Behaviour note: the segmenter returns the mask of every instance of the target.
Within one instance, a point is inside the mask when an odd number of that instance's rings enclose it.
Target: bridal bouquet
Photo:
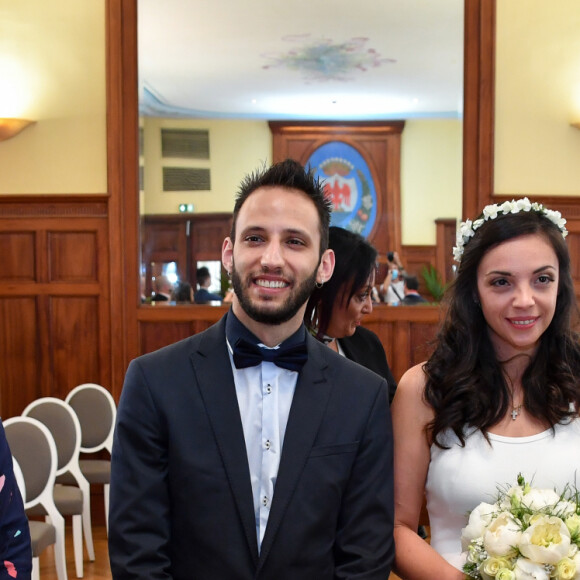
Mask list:
[[[554,490],[533,488],[519,474],[516,486],[499,491],[499,498],[494,504],[481,503],[470,513],[468,525],[462,530],[462,547],[467,559],[462,571],[469,577],[482,580],[580,580],[580,500],[578,491],[567,488],[560,496]]]

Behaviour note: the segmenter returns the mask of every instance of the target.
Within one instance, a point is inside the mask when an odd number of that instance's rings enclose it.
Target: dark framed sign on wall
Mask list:
[[[290,157],[311,168],[324,183],[326,193],[332,200],[334,205],[332,224],[360,233],[374,245],[382,258],[390,251],[401,251],[400,174],[401,136],[404,126],[404,121],[386,122],[319,122],[269,122],[273,138],[273,157],[274,163]]]

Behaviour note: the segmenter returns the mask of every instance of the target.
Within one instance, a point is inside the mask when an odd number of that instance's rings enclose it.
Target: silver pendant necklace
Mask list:
[[[521,412],[523,404],[520,404],[520,405],[512,407],[511,416],[513,421],[514,420],[515,421],[518,415],[522,413]]]

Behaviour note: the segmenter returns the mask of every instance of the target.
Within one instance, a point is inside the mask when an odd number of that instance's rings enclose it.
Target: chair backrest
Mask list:
[[[111,453],[116,416],[116,404],[111,394],[103,386],[93,383],[85,383],[74,388],[67,396],[65,400],[75,411],[81,426],[81,452],[91,453],[106,449]]]
[[[26,499],[24,506],[27,510],[39,504],[43,506],[50,515],[54,506],[53,493],[56,473],[57,457],[56,446],[49,430],[39,421],[30,417],[14,417],[4,421],[4,427],[10,449],[20,468],[25,483]]]
[[[26,487],[23,474],[19,464],[16,458],[12,457],[13,463],[13,468],[14,476],[22,498],[24,504],[26,501]]]
[[[71,471],[78,463],[81,441],[81,426],[74,410],[62,400],[54,397],[43,397],[32,402],[23,411],[22,415],[36,419],[45,425],[50,431],[56,445],[57,453],[57,476]]]

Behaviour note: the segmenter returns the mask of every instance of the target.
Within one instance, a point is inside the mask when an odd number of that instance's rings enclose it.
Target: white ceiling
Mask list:
[[[139,0],[139,64],[141,113],[164,117],[347,120],[379,120],[421,118],[461,118],[463,85],[463,0],[242,0]]]

